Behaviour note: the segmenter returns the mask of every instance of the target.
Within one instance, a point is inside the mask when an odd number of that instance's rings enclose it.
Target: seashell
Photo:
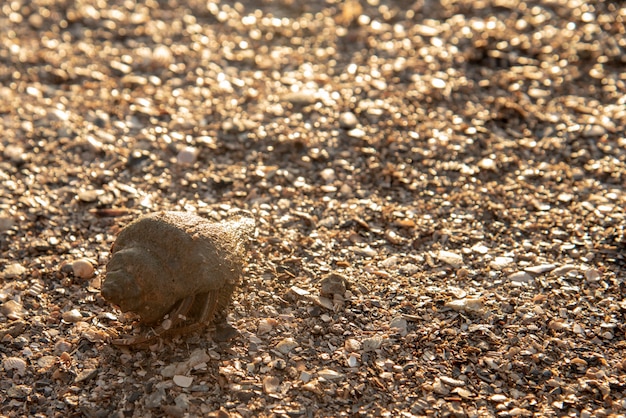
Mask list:
[[[166,333],[185,332],[197,329],[211,321],[216,313],[224,311],[241,276],[247,243],[254,230],[255,221],[247,212],[240,211],[235,215],[222,222],[213,222],[194,214],[182,212],[160,212],[144,216],[131,223],[120,232],[111,250],[111,258],[106,268],[107,272],[101,290],[102,296],[125,312],[135,312],[147,324],[153,324],[161,320],[169,313],[169,317],[154,331],[155,337]],[[118,340],[120,344],[135,344],[137,339]],[[191,326],[183,326],[190,322]]]
[[[21,358],[17,357],[8,357],[3,360],[2,364],[5,371],[13,370],[20,376],[24,375],[27,365],[26,361]]]

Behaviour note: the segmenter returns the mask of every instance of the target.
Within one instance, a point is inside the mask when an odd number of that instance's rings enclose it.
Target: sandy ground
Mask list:
[[[78,1],[15,1],[0,3],[0,415],[8,417],[128,417],[501,416],[623,416],[626,405],[625,313],[626,309],[626,135],[626,7],[623,2],[533,1],[291,1]],[[122,227],[143,214],[163,210],[190,211],[218,222],[234,209],[249,210],[257,223],[241,281],[228,312],[229,326],[160,339],[145,347],[117,347],[110,342],[115,336],[145,332],[145,328],[102,298],[100,290],[112,244]]]

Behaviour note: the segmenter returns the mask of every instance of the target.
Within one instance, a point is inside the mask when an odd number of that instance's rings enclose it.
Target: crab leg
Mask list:
[[[185,316],[193,304],[195,296],[188,296],[182,300],[174,310],[169,314],[170,318],[166,329],[163,322],[158,326],[143,336],[131,336],[113,340],[112,343],[116,345],[133,345],[142,344],[153,340],[160,336],[172,331],[175,326],[185,320]]]
[[[218,306],[218,298],[219,292],[214,291],[212,292],[208,292],[206,300],[199,318],[196,322],[187,326],[175,329],[168,330],[167,334],[172,335],[182,335],[193,332],[202,328],[206,326],[211,321],[217,310]]]

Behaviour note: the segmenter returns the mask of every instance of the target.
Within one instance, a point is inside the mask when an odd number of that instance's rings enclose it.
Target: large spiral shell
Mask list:
[[[246,245],[254,228],[254,219],[243,212],[223,222],[213,222],[193,214],[182,212],[159,212],[139,218],[123,229],[113,245],[105,279],[101,290],[102,296],[125,312],[130,311],[139,315],[144,322],[153,323],[160,320],[183,298],[208,292],[219,292],[219,304],[221,309],[227,305],[241,275]]]

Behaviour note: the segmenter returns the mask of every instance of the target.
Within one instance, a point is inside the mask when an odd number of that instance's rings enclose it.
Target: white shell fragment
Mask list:
[[[177,155],[176,160],[178,165],[191,165],[196,162],[199,152],[197,148],[189,146],[186,146],[181,149]]]
[[[437,253],[437,258],[441,261],[455,268],[460,268],[463,264],[463,259],[462,255],[449,251],[442,250]]]
[[[274,327],[277,323],[277,321],[273,319],[270,318],[260,319],[257,330],[257,335],[260,336],[268,333],[271,332]]]
[[[494,269],[495,270],[502,270],[514,264],[515,261],[514,258],[505,256],[498,256],[490,263],[490,267]]]
[[[343,374],[331,369],[324,369],[317,372],[318,376],[327,380],[334,380],[341,379],[345,376]]]
[[[26,312],[22,304],[14,300],[8,300],[0,305],[0,312],[8,318],[12,320],[18,320],[22,318]]]
[[[263,380],[263,388],[265,393],[274,393],[278,391],[280,384],[280,380],[278,377],[274,376],[266,376]]]
[[[353,338],[350,338],[345,341],[344,346],[347,352],[355,352],[360,350],[361,348],[361,344],[358,340]]]
[[[81,313],[78,309],[72,309],[72,310],[64,312],[62,316],[63,321],[70,323],[74,323],[82,321],[84,319]]]
[[[484,304],[482,299],[478,298],[465,298],[467,299],[456,300],[447,302],[444,306],[453,310],[460,312],[479,314],[483,313],[484,308]]]
[[[27,269],[19,263],[11,263],[13,264],[6,265],[0,273],[0,278],[11,279],[19,277],[26,273]]]
[[[525,271],[519,271],[509,275],[507,278],[513,282],[522,283],[528,283],[532,281],[533,281],[534,277],[530,274]]]
[[[298,343],[296,342],[291,338],[286,338],[282,340],[276,345],[276,349],[283,354],[287,354],[297,347],[298,347]]]
[[[351,354],[348,358],[347,361],[347,365],[352,368],[356,367],[359,365],[359,361],[357,356],[355,354]]]
[[[391,321],[389,325],[391,329],[392,330],[397,331],[400,335],[404,336],[407,335],[407,330],[408,324],[407,320],[402,317],[396,317],[391,320]]]
[[[24,375],[27,366],[26,361],[21,358],[15,357],[8,357],[3,360],[2,364],[5,371],[10,371],[12,370],[19,375]]]
[[[362,343],[362,348],[364,352],[372,351],[376,350],[380,348],[383,342],[383,338],[379,334],[368,338],[365,338]]]

